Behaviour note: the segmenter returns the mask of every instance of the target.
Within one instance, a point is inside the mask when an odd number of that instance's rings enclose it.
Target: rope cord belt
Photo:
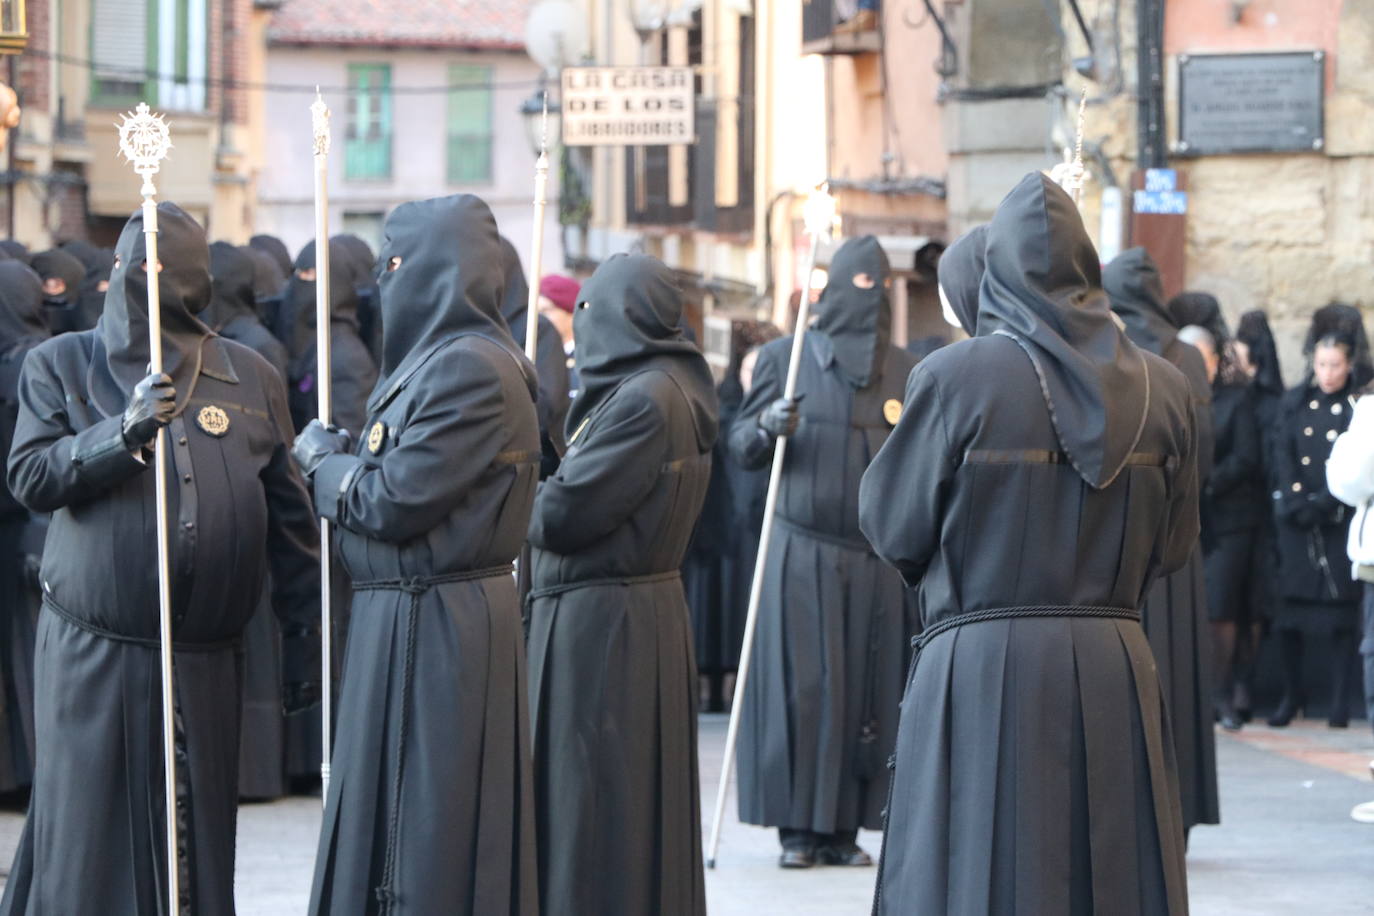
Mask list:
[[[552,597],[569,592],[586,588],[618,586],[630,586],[674,581],[680,579],[680,570],[635,576],[600,578],[564,583],[532,590],[528,593],[526,601],[531,602],[537,599]]]
[[[405,758],[404,752],[410,727],[410,709],[412,700],[417,629],[416,624],[421,596],[436,586],[453,583],[478,581],[512,575],[514,568],[513,563],[497,567],[436,575],[358,581],[353,584],[353,592],[374,591],[397,591],[409,595],[406,617],[406,628],[399,717],[395,750],[396,764],[391,789],[391,806],[389,814],[383,872],[380,883],[374,891],[382,914],[393,912],[399,900],[394,888],[396,874],[396,859],[399,842],[399,822]]]
[[[161,644],[157,638],[146,638],[115,632],[78,617],[60,605],[49,595],[45,593],[43,597],[43,604],[60,618],[81,630],[102,638],[117,642],[155,650],[159,649]],[[173,641],[173,651],[183,653],[207,653],[225,651],[240,648],[241,642],[237,637],[209,642],[191,642]]]
[[[1138,609],[1111,607],[1038,605],[1006,608],[996,608],[956,615],[939,621],[912,640],[912,646],[919,652],[936,637],[950,630],[966,625],[1003,619],[1046,618],[1084,618],[1119,619],[1139,622],[1141,618]]]

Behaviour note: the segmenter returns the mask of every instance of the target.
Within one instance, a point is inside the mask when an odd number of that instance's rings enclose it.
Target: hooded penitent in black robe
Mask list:
[[[377,265],[375,255],[366,241],[353,234],[342,234],[331,237],[331,242],[339,245],[347,256],[341,267],[348,269],[352,277],[358,302],[357,307],[359,335],[376,363],[381,361],[383,340],[376,274]]]
[[[57,334],[90,329],[93,325],[85,322],[80,306],[81,288],[87,269],[75,256],[61,249],[53,249],[33,255],[30,264],[44,282],[53,279],[61,280],[65,285],[65,291],[45,297],[45,309],[48,325],[52,334]]]
[[[919,593],[923,629],[904,695],[875,912],[880,914],[1087,913],[1153,916],[1187,913],[1184,842],[1166,705],[1137,609],[1156,576],[1185,564],[1199,530],[1190,395],[1185,379],[1168,363],[1133,346],[1112,321],[1100,283],[1098,260],[1070,197],[1039,173],[1026,177],[1001,204],[987,230],[986,265],[977,299],[977,260],[951,246],[940,262],[940,283],[972,338],[932,353],[910,374],[901,421],[864,477],[860,499],[861,527],[876,549]],[[976,321],[958,302],[978,302]]]
[[[1185,829],[1198,824],[1217,824],[1220,820],[1215,754],[1211,633],[1208,624],[1205,567],[1200,539],[1185,567],[1157,580],[1142,610],[1142,623],[1156,658],[1173,725]],[[1199,482],[1208,479],[1214,452],[1211,387],[1202,358],[1196,348],[1177,339],[1177,327],[1164,302],[1158,270],[1144,248],[1132,248],[1121,254],[1103,269],[1102,279],[1113,309],[1125,323],[1127,334],[1137,346],[1162,357],[1179,369],[1189,381],[1197,430],[1195,455]]]
[[[291,328],[289,323],[283,328],[281,321],[282,304],[288,279],[292,277],[294,272],[293,261],[285,244],[275,236],[258,234],[250,238],[248,246],[272,260],[280,273],[281,283],[267,298],[260,298],[262,308],[260,312],[264,325],[277,336],[290,349],[289,333]]]
[[[402,204],[385,223],[384,263],[400,257],[400,267],[382,276],[380,286],[385,336],[381,379],[368,404],[368,424],[355,454],[326,457],[313,478],[317,509],[337,524],[340,554],[356,590],[328,796],[309,912],[334,916],[393,912],[450,916],[533,916],[538,910],[528,713],[520,610],[511,565],[524,540],[539,464],[535,374],[501,324],[498,310],[502,280],[495,221],[484,202],[468,195]]]
[[[113,265],[113,250],[99,248],[85,241],[74,240],[63,244],[62,250],[76,257],[85,266],[85,274],[80,287],[78,301],[79,320],[84,328],[92,328],[97,323],[104,305],[104,298]]]
[[[536,363],[540,387],[538,408],[541,433],[560,456],[566,449],[565,425],[569,407],[569,374],[561,337],[548,318],[540,315],[538,319]],[[501,254],[506,283],[500,312],[513,338],[523,351],[528,321],[528,283],[517,251],[509,240],[501,237]]]
[[[817,319],[805,336],[798,383],[800,425],[788,442],[758,617],[751,673],[745,693],[738,753],[740,818],[743,822],[826,836],[880,828],[889,778],[884,764],[895,742],[902,675],[915,616],[915,601],[906,594],[899,577],[878,559],[859,529],[858,496],[861,477],[896,423],[902,388],[916,358],[890,343],[890,308],[884,284],[889,267],[877,240],[870,236],[846,242],[833,258],[828,283],[816,307]],[[750,389],[729,433],[731,455],[746,468],[764,468],[772,461],[774,440],[756,423],[761,412],[782,394],[793,339],[786,336],[760,349]],[[876,283],[871,289],[859,289],[852,280],[864,272]]]
[[[349,431],[357,440],[368,417],[367,399],[377,381],[377,367],[360,335],[357,314],[357,295],[353,272],[344,266],[348,256],[340,243],[331,241],[330,246],[330,333],[333,425]],[[298,271],[315,269],[315,241],[310,241],[298,255],[293,273],[284,294],[280,319],[290,331],[279,335],[286,344],[289,354],[288,385],[292,417],[298,431],[316,416],[318,410],[316,384],[316,280],[302,280]]]
[[[255,287],[255,265],[251,256],[242,249],[225,242],[215,242],[210,247],[210,269],[213,282],[210,306],[199,316],[205,324],[222,337],[238,342],[258,353],[277,370],[285,383],[289,359],[286,349],[262,323],[257,310]]]
[[[32,513],[14,498],[6,483],[0,480],[0,792],[8,792],[30,784],[33,773],[34,749],[33,710],[33,671],[34,637],[39,594],[31,564],[41,553],[41,541],[47,526],[46,515]],[[0,261],[0,455],[9,455],[19,411],[19,375],[26,355],[50,336],[45,320],[41,282],[37,275],[19,260]]]
[[[574,320],[583,389],[568,416],[569,449],[557,473],[541,484],[528,534],[533,551],[529,652],[534,735],[542,916],[701,916],[705,911],[696,730],[696,676],[680,566],[706,491],[718,420],[713,378],[702,355],[680,332],[682,298],[667,267],[647,255],[614,255],[582,287]]]
[[[136,214],[122,231],[104,312],[96,330],[59,336],[30,352],[20,383],[21,410],[7,476],[15,496],[31,510],[53,512],[42,565],[43,601],[37,638],[35,712],[38,761],[28,819],[0,906],[3,914],[107,913],[146,916],[165,912],[165,850],[153,462],[137,458],[122,442],[122,411],[149,362],[143,220]],[[237,645],[258,601],[270,561],[277,609],[289,634],[282,674],[289,695],[303,700],[318,690],[317,557],[308,493],[289,453],[288,410],[274,369],[249,349],[214,336],[195,317],[211,294],[206,239],[192,218],[170,203],[158,207],[163,363],[177,393],[178,413],[167,429],[171,591],[175,656],[182,911],[204,916],[233,913],[240,673]]]
[[[271,593],[269,584],[245,631],[243,642],[243,714],[239,780],[241,797],[259,800],[279,797],[287,792],[285,759],[287,718],[283,716],[280,677],[280,628],[271,606]],[[212,289],[210,304],[198,317],[220,336],[253,349],[277,370],[282,381],[284,397],[287,355],[284,346],[262,325],[257,314],[253,285],[254,262],[246,250],[218,241],[209,248]],[[312,715],[302,717],[301,728],[317,718]]]

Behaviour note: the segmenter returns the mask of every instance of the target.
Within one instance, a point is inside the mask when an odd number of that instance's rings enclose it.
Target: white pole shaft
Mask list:
[[[168,913],[174,916],[180,912],[176,769],[172,615],[170,587],[169,504],[167,485],[167,432],[159,428],[155,442],[154,457],[159,599],[160,648],[164,761]],[[157,206],[151,197],[145,197],[142,206],[146,256],[150,355],[150,372],[158,375],[163,369],[160,309]]]
[[[328,217],[328,154],[315,155],[314,189],[316,242],[316,339],[317,355],[316,382],[319,421],[327,426],[331,423],[332,415],[330,307],[330,271]],[[332,544],[329,520],[320,518],[321,667],[322,760],[320,769],[322,785],[322,800],[327,803],[331,775],[332,741],[332,599],[331,589]]]
[[[750,667],[763,581],[771,539],[787,444],[787,437],[779,437],[775,446],[753,579],[750,593],[743,640],[718,788],[712,828],[707,853],[707,867],[714,869],[718,851],[727,795]],[[816,233],[812,238],[807,260],[803,295],[800,301],[784,389],[784,397],[790,400],[795,396],[805,333],[809,320],[812,276],[818,254],[820,235]]]
[[[539,288],[542,277],[542,260],[549,160],[547,150],[541,150],[536,166],[534,205],[534,220],[532,232],[531,259],[529,278],[528,310],[524,346],[525,355],[532,362],[536,362],[537,346]]]

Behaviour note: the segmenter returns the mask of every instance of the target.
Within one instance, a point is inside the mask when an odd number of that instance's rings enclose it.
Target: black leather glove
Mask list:
[[[171,422],[175,411],[176,393],[170,377],[165,374],[149,374],[136,385],[122,418],[121,432],[125,445],[131,450],[142,448],[154,438],[159,430]]]
[[[798,406],[802,396],[798,395],[792,399],[780,398],[774,401],[759,414],[757,425],[774,437],[792,436],[797,430],[800,420]]]
[[[311,478],[322,462],[332,454],[348,453],[351,443],[351,438],[347,432],[332,426],[326,426],[317,419],[313,419],[297,437],[293,446],[292,453],[307,478]]]

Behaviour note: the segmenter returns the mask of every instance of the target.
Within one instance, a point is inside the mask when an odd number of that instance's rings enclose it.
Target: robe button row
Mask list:
[[[188,521],[183,524],[184,529],[188,531],[194,530],[195,524],[193,521]]]
[[[1304,429],[1304,435],[1310,437],[1314,435],[1314,428],[1309,426]]]
[[[188,440],[186,436],[181,436],[178,440],[178,444],[183,446],[187,445]]]
[[[188,473],[183,475],[183,481],[188,484],[192,482],[192,475]]]
[[[1311,463],[1311,458],[1307,456],[1303,456],[1300,463],[1304,466],[1309,466]]]

